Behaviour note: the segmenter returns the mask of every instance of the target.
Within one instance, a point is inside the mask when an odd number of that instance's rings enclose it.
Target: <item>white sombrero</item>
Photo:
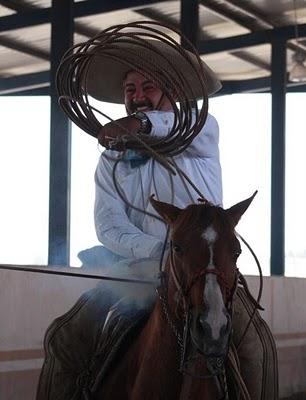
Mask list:
[[[221,84],[217,77],[204,61],[200,59],[194,54],[170,43],[158,40],[146,39],[136,40],[129,39],[121,41],[115,41],[109,45],[105,46],[99,44],[91,48],[89,62],[84,86],[87,93],[98,100],[113,103],[124,103],[123,90],[123,81],[129,71],[134,70],[143,71],[154,78],[157,77],[160,81],[172,85],[175,89],[177,81],[184,88],[184,92],[188,99],[198,99],[203,97],[203,81],[207,95],[211,95],[215,93],[221,88]]]

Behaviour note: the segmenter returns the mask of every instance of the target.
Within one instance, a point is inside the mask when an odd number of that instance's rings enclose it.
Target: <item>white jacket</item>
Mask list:
[[[119,156],[117,151],[105,150],[100,157],[95,174],[96,193],[95,204],[95,225],[98,238],[104,246],[116,254],[128,258],[156,257],[160,254],[166,231],[166,226],[159,220],[132,209],[119,196],[114,185],[112,175],[114,160]],[[173,176],[174,194],[171,189],[171,179],[167,170],[151,158],[146,163],[133,168],[130,161],[126,160],[119,163],[116,174],[116,180],[125,196],[132,205],[154,214],[156,213],[149,202],[149,196],[155,193],[155,198],[161,201],[168,202],[182,208],[190,204],[191,200],[179,176]],[[216,205],[222,205],[222,184],[218,145],[219,137],[218,123],[214,117],[208,114],[205,126],[185,151],[174,158],[179,168],[184,171],[206,199]],[[151,135],[166,136],[169,132],[173,123],[173,112],[152,111],[146,113],[152,124]],[[189,187],[194,203],[198,202],[199,196],[190,185]]]

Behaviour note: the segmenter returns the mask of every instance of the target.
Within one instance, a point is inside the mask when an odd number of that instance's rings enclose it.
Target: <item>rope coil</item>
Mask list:
[[[174,114],[174,122],[172,128],[167,136],[160,138],[148,135],[134,135],[127,130],[126,148],[138,150],[160,161],[162,158],[176,156],[185,150],[204,126],[207,117],[208,107],[208,94],[206,77],[200,57],[196,50],[188,40],[184,39],[191,49],[192,53],[186,50],[171,37],[175,35],[183,36],[177,29],[152,21],[143,21],[113,26],[104,30],[86,42],[75,45],[65,53],[57,71],[56,82],[60,106],[70,119],[78,126],[93,137],[97,137],[102,125],[97,118],[95,113],[100,114],[110,121],[113,121],[111,117],[105,114],[91,105],[88,89],[89,72],[92,64],[99,57],[126,65],[130,70],[134,70],[154,80],[171,102]],[[172,55],[177,59],[187,68],[192,80],[197,82],[197,96],[194,87],[178,67]],[[199,110],[195,97],[204,99]],[[160,47],[161,42],[166,51],[161,52]],[[120,48],[120,58],[117,52]],[[163,164],[167,165],[165,159]]]

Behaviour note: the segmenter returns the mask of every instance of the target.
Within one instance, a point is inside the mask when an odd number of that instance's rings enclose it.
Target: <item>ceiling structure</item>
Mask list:
[[[224,86],[222,93],[231,93],[247,91],[264,91],[270,89],[271,63],[271,41],[278,37],[287,40],[287,72],[293,68],[292,57],[297,50],[306,55],[306,0],[198,0],[198,18],[192,29],[196,30],[192,38],[204,60],[217,74]],[[0,0],[0,94],[10,94],[26,90],[28,94],[47,94],[50,80],[52,0]],[[84,41],[111,25],[141,20],[152,20],[166,23],[181,28],[184,32],[182,9],[182,1],[177,0],[171,1],[112,0],[107,1],[87,0],[75,0],[74,5],[74,44]],[[190,29],[192,17],[187,15],[184,28]],[[305,90],[305,84],[303,87],[295,90]]]

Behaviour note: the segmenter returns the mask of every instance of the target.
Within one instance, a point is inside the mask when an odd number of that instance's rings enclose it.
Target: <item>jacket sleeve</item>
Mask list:
[[[106,157],[102,153],[95,174],[95,189],[96,187],[94,215],[96,232],[99,240],[103,245],[116,254],[128,258],[133,258],[158,257],[161,253],[163,245],[162,241],[155,237],[144,233],[130,221],[126,212],[126,203],[118,196],[113,180],[112,173],[114,162]]]
[[[210,114],[208,114],[206,121],[202,129],[189,146],[184,153],[187,156],[204,158],[219,157],[219,127],[216,119]],[[172,129],[174,118],[173,112],[168,112],[152,111],[146,113],[152,124],[151,135],[162,137],[168,135]]]

